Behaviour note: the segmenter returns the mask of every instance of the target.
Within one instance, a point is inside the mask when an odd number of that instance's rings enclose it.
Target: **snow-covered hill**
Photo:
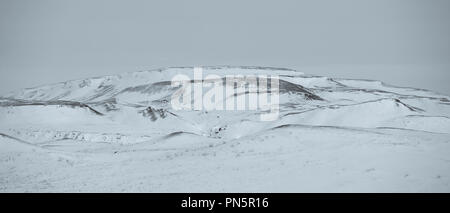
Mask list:
[[[0,191],[137,191],[160,192],[224,192],[381,191],[411,192],[416,191],[450,191],[450,97],[425,90],[391,86],[378,81],[330,78],[305,74],[295,70],[281,68],[220,66],[203,68],[203,75],[278,75],[280,79],[280,117],[274,121],[260,121],[260,111],[239,111],[173,110],[169,100],[177,88],[171,86],[171,78],[178,74],[193,75],[193,67],[177,67],[70,81],[17,91],[3,95],[0,100]]]

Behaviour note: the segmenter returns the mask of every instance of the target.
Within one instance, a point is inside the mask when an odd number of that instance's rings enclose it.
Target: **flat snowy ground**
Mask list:
[[[4,192],[177,192],[450,192],[450,147],[447,134],[441,134],[391,129],[382,129],[374,130],[300,126],[284,126],[240,139],[225,141],[187,134],[177,134],[161,142],[157,141],[132,145],[113,145],[101,143],[89,143],[70,140],[55,141],[37,146],[4,137],[1,138],[0,163],[0,190]]]
[[[205,68],[205,72],[221,72],[252,73],[275,72],[281,75],[280,117],[277,121],[265,122],[259,120],[259,111],[172,111],[166,100],[174,92],[166,82],[174,72],[192,72],[187,68],[177,68],[73,81],[18,91],[0,98],[0,192],[450,192],[450,102],[446,96],[419,89],[388,86],[375,81],[346,80],[304,75],[292,70],[251,67],[237,68],[226,67],[220,68]]]

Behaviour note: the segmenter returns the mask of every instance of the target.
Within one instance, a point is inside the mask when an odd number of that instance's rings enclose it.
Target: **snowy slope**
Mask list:
[[[171,88],[170,80],[177,74],[193,75],[193,67],[176,67],[70,81],[21,90],[3,95],[0,100],[0,191],[51,191],[82,191],[95,192],[104,191],[189,192],[328,192],[357,192],[380,191],[385,192],[450,191],[450,97],[426,90],[391,86],[378,81],[331,78],[307,75],[299,71],[281,68],[216,66],[203,68],[203,75],[280,75],[280,117],[274,121],[260,121],[260,111],[174,111],[170,104],[170,98],[177,88]]]

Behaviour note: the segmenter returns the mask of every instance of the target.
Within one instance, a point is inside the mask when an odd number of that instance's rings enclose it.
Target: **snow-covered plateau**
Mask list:
[[[279,118],[274,121],[260,121],[260,111],[173,110],[169,101],[176,88],[171,86],[171,78],[178,74],[192,75],[193,67],[176,67],[70,81],[21,90],[2,95],[0,99],[0,192],[450,192],[450,97],[422,89],[391,86],[378,81],[330,78],[310,75],[291,69],[256,67],[209,66],[203,68],[203,74],[278,75],[280,79],[280,105]]]

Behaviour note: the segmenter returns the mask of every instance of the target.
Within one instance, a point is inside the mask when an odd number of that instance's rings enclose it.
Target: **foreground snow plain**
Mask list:
[[[176,88],[170,87],[170,79],[177,74],[192,75],[192,67],[177,67],[71,81],[22,90],[3,95],[0,101],[0,192],[7,192],[450,192],[450,97],[425,90],[391,86],[377,81],[328,78],[308,75],[295,70],[263,67],[204,67],[204,74],[267,74],[280,76],[280,118],[274,122],[260,121],[258,111],[172,111],[169,99]]]

